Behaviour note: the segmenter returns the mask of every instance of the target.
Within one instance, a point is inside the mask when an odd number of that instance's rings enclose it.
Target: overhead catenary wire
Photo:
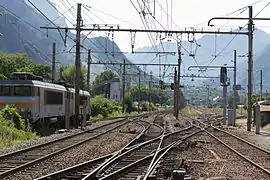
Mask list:
[[[0,5],[0,7],[1,7],[8,13],[12,14],[12,16],[13,16],[18,20],[22,22],[26,25],[45,35],[46,35],[45,33],[38,28],[32,25],[32,24],[25,20],[21,18],[13,12],[6,7],[2,5]],[[34,44],[34,42],[27,40],[28,41],[35,45],[36,46],[35,49],[40,54],[44,57],[41,58],[44,59],[45,57],[46,61],[52,62],[51,58],[49,58],[43,51],[42,53],[42,49],[41,51],[39,46],[38,48],[38,44]],[[27,42],[26,41],[19,36],[20,40],[22,40],[23,42]],[[52,37],[52,41],[53,40],[57,42],[58,40]],[[15,32],[16,30],[19,34],[19,31],[15,29]]]
[[[68,8],[68,5],[65,4],[67,8]],[[91,41],[93,45],[94,43],[94,45],[96,44]],[[99,41],[98,43],[101,45],[102,45]],[[86,39],[91,40],[89,38]],[[65,2],[63,1],[62,1],[63,3]],[[75,3],[77,3],[76,0]],[[64,17],[66,18],[65,15]],[[96,47],[98,48],[97,45]],[[71,38],[70,36],[69,38]],[[70,3],[69,4],[70,6]]]
[[[49,19],[37,6],[34,5],[36,4],[34,4],[29,0],[28,1],[41,15],[55,26],[57,25]],[[63,41],[65,41],[64,38],[61,33],[59,29],[58,31]]]
[[[248,6],[253,6],[263,1],[266,1],[264,0],[259,0],[249,5],[247,5],[231,12],[230,12],[219,16],[226,16],[224,17],[230,16],[237,12],[241,11],[248,8]],[[203,21],[203,22],[193,25],[193,27],[200,26],[207,23],[209,21],[207,20],[208,21]]]
[[[208,64],[209,65],[215,61],[213,60],[216,60],[219,55],[221,55],[229,46],[234,40],[237,36],[237,35],[236,33],[233,37],[225,46]],[[268,5],[269,7],[270,2],[268,2],[254,17],[254,18],[258,16]],[[239,29],[238,32],[242,31],[247,25],[247,23]],[[253,4],[256,4],[264,0],[259,0],[261,1],[257,1],[256,3]]]

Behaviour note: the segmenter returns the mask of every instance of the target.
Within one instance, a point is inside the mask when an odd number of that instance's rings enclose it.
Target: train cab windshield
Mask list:
[[[34,96],[34,87],[32,86],[18,86],[14,85],[16,86],[6,85],[0,85],[0,96]]]

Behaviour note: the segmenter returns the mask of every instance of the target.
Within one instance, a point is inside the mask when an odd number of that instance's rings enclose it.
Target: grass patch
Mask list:
[[[223,111],[223,108],[212,108],[215,114],[216,113],[221,113],[222,115]]]
[[[179,112],[183,115],[181,116],[193,117],[191,118],[198,116],[199,116],[198,110],[197,112],[196,109],[194,109],[190,107],[187,107],[183,109]]]
[[[0,148],[4,148],[21,142],[22,141],[39,138],[40,137],[35,134],[37,133],[32,132],[30,128],[25,127],[24,123],[20,116],[19,117],[17,113],[16,116],[18,116],[18,117],[17,121],[13,121],[18,123],[13,123],[12,121],[7,118],[6,119],[7,112],[14,112],[14,109],[7,107],[0,111]],[[18,128],[18,124],[20,125]]]

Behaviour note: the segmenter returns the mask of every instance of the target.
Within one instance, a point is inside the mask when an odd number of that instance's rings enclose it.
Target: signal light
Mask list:
[[[222,84],[226,84],[227,78],[227,68],[225,67],[221,67],[220,72],[220,83]]]

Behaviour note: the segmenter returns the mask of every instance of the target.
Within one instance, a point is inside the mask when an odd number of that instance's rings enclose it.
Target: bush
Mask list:
[[[100,114],[104,117],[108,117],[109,115],[116,111],[118,112],[119,111],[119,107],[116,104],[116,102],[108,100],[109,99],[104,98],[104,96],[102,95],[100,95],[90,99],[91,116],[94,117],[98,116]]]
[[[14,122],[15,128],[19,129],[20,130],[25,130],[25,125],[21,117],[17,111],[16,108],[9,106],[5,106],[5,108],[1,110],[0,115],[1,115],[6,119]]]
[[[123,103],[125,108],[125,112],[128,112],[130,114],[131,113],[133,104],[132,97],[131,93],[127,92],[126,92],[124,96],[123,102],[121,103]]]
[[[133,106],[132,109],[133,112],[137,112],[138,110],[138,106]]]
[[[147,102],[142,102],[141,105],[141,110],[144,111],[149,111],[149,103]]]
[[[157,106],[156,106],[152,103],[150,103],[149,111],[153,111],[158,110]]]
[[[21,117],[15,109],[16,108],[6,107],[0,111],[0,148],[1,148],[15,144],[25,140],[34,139],[38,138],[38,136],[33,132],[30,129],[26,128]],[[14,123],[10,120],[10,116],[11,117],[14,116]]]

